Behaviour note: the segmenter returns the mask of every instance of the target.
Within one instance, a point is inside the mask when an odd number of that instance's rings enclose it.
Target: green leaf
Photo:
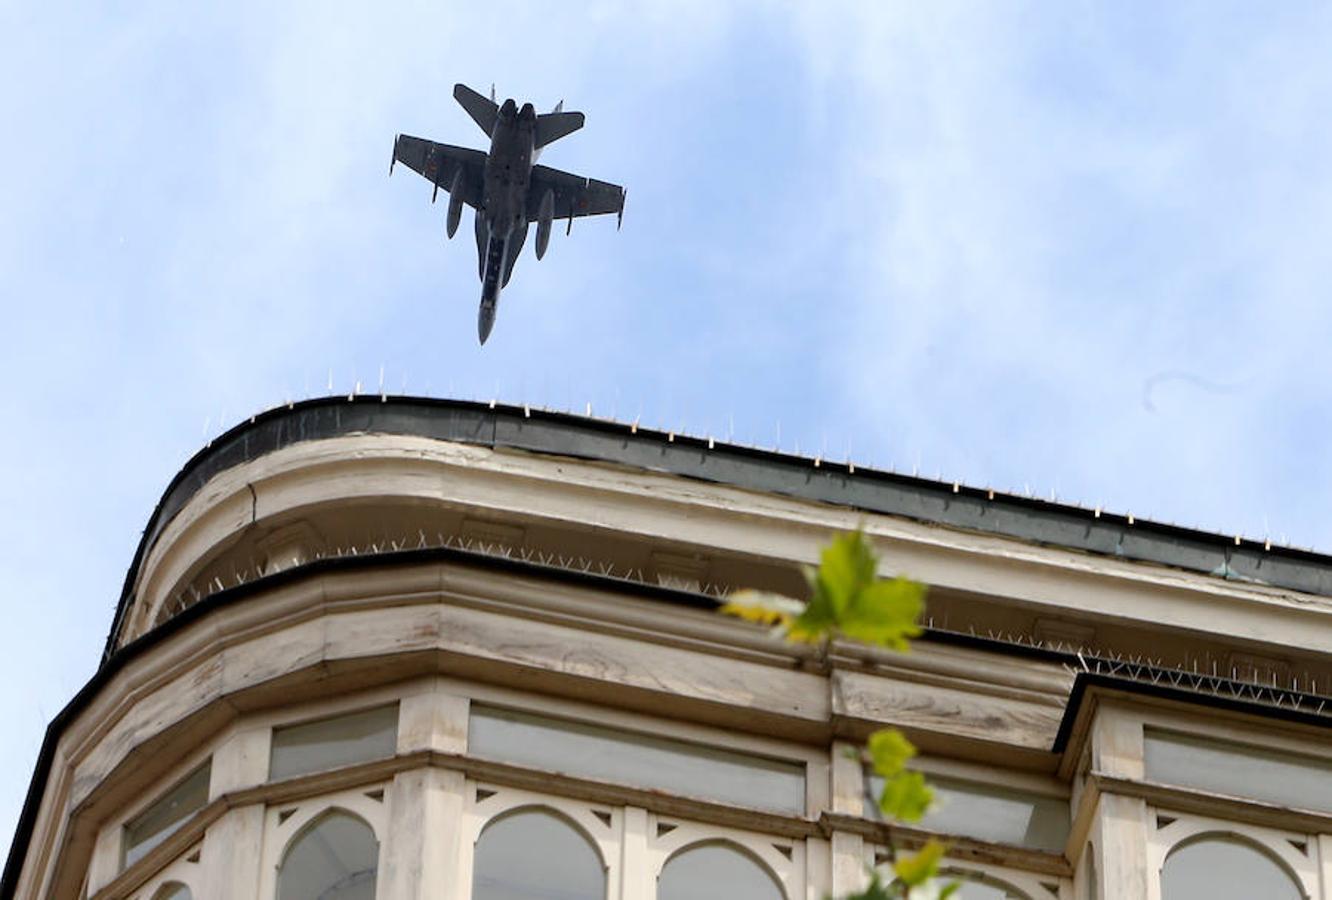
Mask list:
[[[904,770],[885,780],[884,789],[879,801],[880,808],[886,817],[896,820],[910,822],[918,821],[928,809],[933,799],[933,792],[926,784],[924,775],[916,771]]]
[[[875,773],[887,779],[895,776],[904,769],[906,762],[916,755],[916,749],[899,730],[888,728],[874,732],[868,739],[867,747]]]
[[[962,888],[963,882],[955,880],[944,886],[939,893],[938,900],[946,900]]]
[[[837,535],[821,553],[821,564],[818,571],[818,589],[825,594],[834,613],[840,621],[854,603],[857,596],[867,587],[874,583],[877,575],[877,559],[863,533],[858,530]]]
[[[909,887],[921,886],[936,874],[946,846],[937,840],[931,839],[915,854],[898,859],[894,866],[895,873],[900,880]]]
[[[839,622],[839,628],[848,637],[903,652],[908,649],[907,639],[918,636],[922,631],[916,622],[924,608],[925,586],[901,577],[888,581],[879,581],[865,585],[852,597]]]
[[[907,640],[920,634],[916,621],[924,609],[925,587],[902,577],[882,582],[877,578],[878,560],[870,542],[860,530],[837,535],[822,552],[820,567],[804,570],[811,589],[811,600],[789,625],[788,635],[792,640],[817,641],[840,634],[854,639],[900,651],[908,650]]]

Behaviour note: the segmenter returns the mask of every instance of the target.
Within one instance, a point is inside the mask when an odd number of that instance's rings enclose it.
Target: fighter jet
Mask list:
[[[564,112],[562,100],[551,113],[537,114],[530,102],[519,108],[511,98],[498,106],[492,89],[489,99],[464,85],[456,84],[452,95],[490,139],[489,152],[442,144],[407,135],[396,136],[389,175],[399,161],[433,183],[432,204],[442,186],[449,194],[446,229],[449,239],[456,233],[464,204],[474,208],[479,275],[483,284],[478,321],[478,336],[483,345],[492,330],[501,288],[507,285],[533,219],[537,224],[535,251],[538,261],[545,255],[554,219],[568,219],[567,233],[571,231],[573,218],[615,212],[618,226],[622,221],[626,192],[622,187],[535,164],[543,147],[584,127],[582,112]]]

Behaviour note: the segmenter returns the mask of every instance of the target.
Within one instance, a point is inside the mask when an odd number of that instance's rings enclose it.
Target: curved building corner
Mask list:
[[[1332,897],[1332,751],[1326,693],[1332,682],[1332,561],[1324,556],[1020,497],[529,408],[405,398],[357,397],[297,403],[257,416],[210,443],[171,482],[150,519],[125,580],[100,670],[51,724],[5,869],[0,897],[28,900],[413,900],[511,897],[533,889],[606,900],[685,900],[725,884],[727,897],[808,900],[853,892],[898,847],[942,835],[963,898],[1186,898],[1234,864],[1250,875],[1253,896]],[[926,634],[903,656],[842,642],[822,654],[715,613],[721,597],[742,586],[796,593],[829,534],[860,525],[880,549],[884,575],[906,574],[930,585]],[[906,730],[941,801],[917,826],[888,826],[865,799],[874,790],[850,752],[884,725]]]

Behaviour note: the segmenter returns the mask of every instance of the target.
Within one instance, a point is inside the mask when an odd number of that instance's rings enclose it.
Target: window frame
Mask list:
[[[1183,845],[1210,837],[1236,839],[1270,858],[1290,876],[1306,898],[1323,898],[1320,834],[1291,831],[1156,807],[1148,805],[1148,836],[1146,858],[1148,870],[1148,900],[1162,900],[1161,881],[1165,862],[1173,851]],[[1290,841],[1305,843],[1306,852],[1301,854]],[[1161,817],[1172,819],[1168,824],[1157,826]]]
[[[473,705],[495,708],[615,730],[645,734],[669,733],[670,739],[738,754],[761,757],[804,767],[805,787],[805,809],[796,817],[805,818],[831,808],[830,775],[833,753],[826,747],[815,747],[796,741],[748,733],[694,721],[673,719],[488,684],[451,679],[440,679],[439,687],[467,700],[467,720]],[[524,765],[533,771],[550,771]],[[677,796],[700,799],[696,797],[665,792]]]
[[[646,878],[648,892],[644,896],[655,899],[662,871],[669,862],[694,848],[712,845],[730,846],[760,865],[778,885],[786,900],[800,900],[806,896],[808,884],[807,841],[783,838],[758,832],[700,823],[655,813],[648,813]],[[778,843],[789,847],[792,856],[789,860],[777,847]],[[674,825],[666,834],[658,834],[658,825]]]
[[[113,823],[114,836],[112,840],[114,856],[114,870],[117,877],[138,866],[178,832],[187,827],[193,818],[213,801],[213,759],[214,743],[210,743],[183,762],[172,768],[165,778],[158,779],[154,786],[165,785],[150,793],[145,792],[145,799]],[[191,777],[204,768],[208,769],[208,783],[203,804],[183,817],[160,840],[132,862],[127,859],[129,849],[127,833],[131,824],[146,814],[175,790],[185,785]]]
[[[183,885],[189,889],[194,900],[198,900],[201,896],[202,871],[200,863],[190,857],[201,858],[202,841],[173,861],[159,870],[137,888],[132,896],[139,900],[154,900],[157,894],[164,886],[174,883]]]
[[[554,715],[528,707],[502,706],[481,702],[470,702],[468,713],[468,755],[478,759],[566,775],[571,778],[593,780],[687,798],[713,804],[805,819],[810,813],[810,764],[803,759],[737,749],[733,746],[661,733],[666,730],[660,725],[652,731],[623,723],[608,724],[575,717]],[[742,803],[732,799],[716,797],[710,790],[690,791],[655,783],[648,777],[611,778],[588,771],[576,772],[560,768],[563,764],[553,759],[547,765],[539,761],[516,762],[506,759],[503,751],[480,753],[474,746],[472,726],[476,718],[489,716],[499,720],[511,714],[535,728],[546,727],[555,732],[575,736],[584,729],[605,733],[598,737],[610,742],[621,741],[626,752],[632,753],[635,745],[657,744],[656,749],[666,754],[678,753],[680,757],[707,761],[709,756],[730,757],[732,764],[741,769],[750,764],[756,770],[763,764],[791,770],[788,774],[799,780],[798,801],[795,808]]]
[[[949,875],[957,877],[977,876],[1005,883],[1013,888],[1023,891],[1033,900],[1074,900],[1074,883],[1071,877],[1025,870],[1009,864],[998,864],[966,858],[954,854],[945,856],[940,863],[941,880],[946,883]],[[887,850],[883,845],[865,842],[865,867],[884,871],[881,854]],[[1047,885],[1055,885],[1055,890],[1051,891]]]
[[[286,803],[271,804],[265,809],[258,891],[259,898],[275,898],[279,868],[286,857],[288,851],[314,821],[331,812],[343,812],[361,819],[369,826],[377,842],[378,852],[377,868],[381,878],[384,868],[389,815],[387,797],[392,782],[382,782]],[[377,800],[367,795],[383,791],[383,800]]]
[[[476,845],[487,825],[500,818],[527,809],[551,813],[570,824],[595,848],[605,870],[608,898],[619,898],[621,893],[620,859],[624,821],[623,807],[591,803],[489,783],[466,779],[464,785],[462,824],[455,868],[458,896],[469,896],[474,876],[474,853]],[[611,821],[607,825],[595,812],[609,813]]]
[[[318,716],[304,718],[273,724],[270,729],[268,744],[267,782],[277,782],[313,776],[371,762],[392,758],[397,753],[402,718],[401,701],[399,697],[384,703],[373,703]],[[391,749],[387,755],[377,756],[346,762],[330,767],[315,768],[274,777],[274,757],[278,750],[277,738],[280,732],[318,725],[352,717],[380,713],[391,708],[393,712],[393,726],[391,732]]]

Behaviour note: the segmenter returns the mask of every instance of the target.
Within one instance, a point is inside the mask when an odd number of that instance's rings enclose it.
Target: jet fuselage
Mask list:
[[[484,171],[483,204],[475,214],[479,272],[483,286],[478,322],[478,336],[483,344],[493,326],[500,292],[508,281],[528,233],[527,198],[532,167],[537,155],[535,147],[536,112],[529,102],[519,110],[510,98],[500,108],[491,138],[491,145]]]

